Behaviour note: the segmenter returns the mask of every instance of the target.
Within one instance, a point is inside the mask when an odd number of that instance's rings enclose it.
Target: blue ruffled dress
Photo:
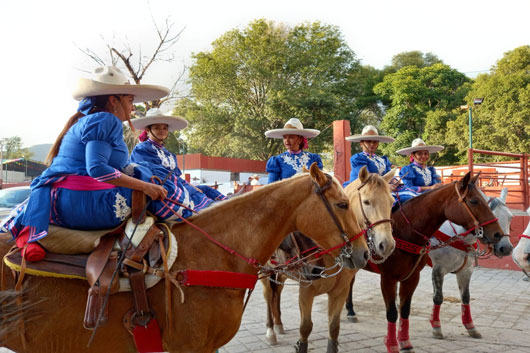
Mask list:
[[[313,162],[316,162],[319,169],[323,169],[321,158],[318,154],[307,152],[301,150],[300,152],[294,153],[287,151],[279,155],[269,158],[266,165],[266,171],[269,173],[268,178],[268,183],[289,178],[298,173],[302,172],[304,167],[309,169]]]

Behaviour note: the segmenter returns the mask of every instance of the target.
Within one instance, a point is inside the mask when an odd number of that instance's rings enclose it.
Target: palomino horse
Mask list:
[[[285,235],[298,229],[311,237],[321,246],[330,250],[333,256],[340,256],[345,265],[353,268],[365,266],[369,253],[364,237],[348,239],[361,231],[353,214],[348,210],[349,201],[338,181],[332,177],[323,173],[313,164],[308,173],[266,186],[258,190],[215,205],[190,218],[191,225],[186,223],[172,225],[171,230],[178,240],[179,255],[168,273],[173,276],[184,269],[226,271],[255,276],[280,244]],[[87,283],[81,280],[28,276],[27,298],[33,301],[45,298],[39,306],[43,319],[25,322],[26,349],[22,346],[22,335],[9,335],[0,339],[1,345],[18,352],[135,352],[135,346],[128,331],[123,327],[122,318],[131,307],[131,295],[126,293],[113,294],[110,304],[108,324],[97,331],[91,346],[87,347],[91,332],[83,328],[83,318],[87,295]],[[167,317],[164,297],[166,290],[162,281],[147,291],[148,299],[159,320],[164,350],[170,352],[212,352],[224,345],[237,333],[243,313],[245,298],[245,289],[218,287],[186,286],[182,288],[183,295],[174,294],[171,298],[170,307],[172,319],[169,325],[162,318]],[[0,244],[0,253],[5,254],[9,249],[7,242],[8,235],[4,235]],[[13,279],[7,278],[8,285],[13,285]]]
[[[324,294],[328,294],[328,318],[329,334],[327,352],[334,353],[338,351],[338,337],[340,329],[340,314],[350,287],[350,282],[358,270],[343,269],[340,273],[335,275],[336,269],[332,269],[335,260],[329,255],[324,255],[317,260],[318,267],[314,265],[315,259],[311,256],[303,256],[310,249],[315,249],[315,244],[301,233],[297,232],[285,239],[280,246],[281,251],[277,252],[277,260],[286,258],[295,259],[305,258],[307,262],[302,268],[302,277],[309,283],[299,285],[299,304],[301,316],[300,331],[300,337],[296,346],[297,352],[303,353],[308,351],[308,338],[312,330],[313,325],[311,315],[314,297]],[[356,218],[361,221],[366,232],[369,246],[374,256],[384,259],[388,257],[394,249],[395,243],[392,237],[392,230],[390,222],[390,216],[393,200],[389,186],[389,182],[393,175],[392,171],[383,177],[369,173],[364,166],[360,172],[357,180],[347,186],[345,190]],[[267,304],[267,331],[266,338],[269,343],[275,344],[277,340],[275,331],[283,334],[283,325],[281,321],[280,302],[280,296],[286,276],[282,276],[274,281],[263,279],[264,293]]]
[[[519,241],[512,254],[512,258],[515,264],[521,268],[527,277],[526,278],[530,279],[530,222],[526,228],[524,232],[519,237]],[[527,212],[530,216],[530,208],[528,208]]]
[[[466,228],[481,234],[480,241],[486,244],[496,244],[502,239],[503,232],[486,202],[475,185],[478,176],[472,177],[468,172],[464,177],[457,181],[425,193],[404,203],[392,213],[393,225],[393,235],[396,241],[396,249],[386,261],[379,265],[369,263],[364,269],[381,274],[381,289],[386,306],[387,334],[384,341],[388,352],[396,352],[400,350],[413,353],[413,348],[409,338],[409,319],[412,297],[419,281],[421,269],[425,266],[430,245],[430,238],[445,220],[449,220]],[[396,324],[398,316],[396,305],[397,283],[400,283],[399,291],[400,305],[400,322],[399,331],[396,335]],[[348,302],[351,306],[351,295]]]
[[[434,247],[447,241],[449,246],[445,246],[433,249],[429,253],[432,265],[433,299],[434,304],[430,322],[431,322],[434,337],[442,339],[443,335],[441,330],[440,309],[443,299],[443,283],[445,275],[449,273],[455,273],[460,293],[462,305],[462,322],[470,336],[476,338],[482,337],[475,327],[471,315],[469,286],[473,270],[473,260],[478,254],[477,240],[475,234],[468,234],[463,237],[449,239],[449,236],[454,237],[464,233],[465,229],[446,220],[437,234],[440,239],[433,237],[430,242]],[[500,198],[489,198],[481,192],[482,197],[487,201],[490,208],[497,219],[505,235],[500,242],[494,245],[493,250],[494,255],[498,257],[510,255],[513,249],[509,236],[510,230],[510,225],[513,215],[506,203],[508,188],[503,188]]]

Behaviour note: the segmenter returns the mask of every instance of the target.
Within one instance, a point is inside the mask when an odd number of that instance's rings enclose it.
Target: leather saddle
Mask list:
[[[77,239],[73,242],[81,244],[78,248],[74,245],[57,245],[60,241],[53,241],[41,242],[48,252],[43,260],[36,262],[25,262],[18,248],[14,249],[5,256],[4,261],[12,270],[17,271],[18,283],[27,274],[56,277],[86,279],[90,287],[88,291],[88,297],[84,320],[84,328],[91,329],[103,326],[108,320],[108,313],[109,301],[106,297],[115,293],[120,289],[119,275],[128,278],[133,296],[134,307],[127,315],[134,318],[134,323],[127,329],[132,330],[135,325],[146,325],[154,316],[147,299],[145,279],[146,270],[161,267],[165,258],[162,254],[169,246],[169,228],[162,224],[155,223],[152,218],[146,217],[145,212],[146,198],[142,192],[133,191],[132,208],[132,215],[127,228],[123,224],[114,230],[95,232],[79,232],[90,233],[85,239]],[[63,254],[51,252],[46,245],[54,249],[62,248]],[[83,238],[76,230],[72,238]],[[123,257],[122,265],[118,268],[119,257]],[[93,249],[89,254],[81,252]]]

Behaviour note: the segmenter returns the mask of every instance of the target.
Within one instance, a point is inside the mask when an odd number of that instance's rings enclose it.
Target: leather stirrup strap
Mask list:
[[[100,238],[100,242],[93,252],[89,256],[87,260],[86,269],[86,273],[88,281],[90,286],[93,286],[98,280],[103,272],[111,254],[116,238],[116,236],[108,234]]]
[[[142,218],[139,217],[142,216],[142,211],[144,210],[146,203],[146,197],[145,195],[142,191],[134,190],[132,192],[132,212],[131,210],[133,222],[136,224],[139,224],[144,223],[146,217],[145,212]]]
[[[148,252],[152,245],[159,237],[163,236],[163,233],[159,227],[153,224],[147,232],[146,234],[139,244],[136,249],[129,249],[126,254],[126,257],[136,262],[141,262],[146,253]]]

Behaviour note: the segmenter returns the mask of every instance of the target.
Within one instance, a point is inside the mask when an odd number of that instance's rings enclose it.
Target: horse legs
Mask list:
[[[398,334],[398,340],[401,353],[402,352],[414,352],[413,347],[410,341],[409,332],[409,316],[410,314],[412,297],[417,286],[419,282],[420,277],[419,270],[410,277],[410,278],[405,281],[400,283],[399,295],[400,297],[400,324]]]
[[[308,347],[308,338],[312,331],[313,325],[311,316],[312,308],[314,300],[314,295],[309,288],[302,288],[302,286],[299,290],[299,305],[301,317],[300,326],[300,337],[298,341],[295,346],[296,353],[307,353]]]
[[[281,296],[281,292],[283,289],[283,285],[270,281],[268,277],[262,280],[264,297],[267,305],[267,325],[266,340],[269,344],[273,345],[277,344],[276,332],[280,334],[284,334],[283,325],[281,321],[280,300]]]
[[[346,302],[347,316],[347,320],[354,323],[358,322],[358,319],[354,310],[353,306],[352,295],[353,287],[355,280],[355,276],[354,276],[351,281],[350,287]]]
[[[473,271],[473,267],[469,266],[456,274],[461,297],[462,305],[462,322],[466,329],[469,335],[474,338],[482,338],[482,336],[475,327],[471,316],[470,305],[470,299],[469,286],[471,278]]]
[[[340,317],[342,309],[343,304],[345,301],[349,291],[351,291],[351,286],[347,285],[343,289],[334,291],[328,292],[328,319],[329,337],[328,342],[327,353],[338,353],[338,338],[340,330]]]
[[[443,302],[443,283],[445,274],[442,270],[440,266],[434,265],[432,271],[433,295],[433,307],[431,315],[430,321],[432,328],[432,333],[435,338],[442,339],[444,338],[441,328],[440,312],[441,306]]]
[[[396,300],[397,282],[392,280],[385,279],[382,274],[381,279],[381,289],[382,293],[385,303],[386,308],[387,328],[387,334],[384,340],[385,345],[388,353],[392,353],[399,352],[399,348],[397,339],[396,334],[396,323],[398,315],[395,300]]]

